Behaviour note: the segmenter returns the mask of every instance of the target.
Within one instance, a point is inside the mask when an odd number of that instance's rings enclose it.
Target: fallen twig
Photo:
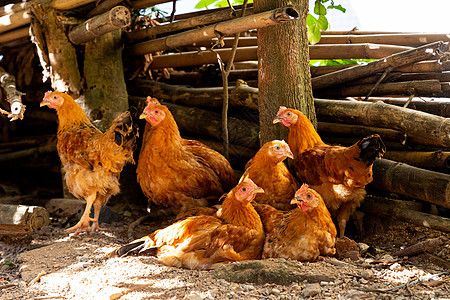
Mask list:
[[[437,237],[439,238],[428,239],[415,244],[406,248],[393,253],[394,256],[400,257],[407,256],[411,256],[428,251],[430,250],[441,246],[448,242],[448,239],[444,237]]]
[[[34,279],[30,281],[28,285],[31,285],[39,281],[41,277],[47,274],[47,272],[43,270],[34,278]]]
[[[10,283],[8,284],[0,285],[0,290],[11,287],[17,286],[17,284]]]

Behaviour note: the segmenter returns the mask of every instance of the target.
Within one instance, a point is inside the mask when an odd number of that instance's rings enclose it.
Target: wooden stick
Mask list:
[[[188,29],[209,24],[214,23],[220,22],[236,18],[236,13],[239,14],[240,10],[235,12],[235,11],[229,8],[227,9],[221,10],[211,13],[203,15],[193,17],[188,19],[175,22],[158,26],[151,27],[144,29],[131,32],[126,34],[127,39],[132,42],[141,40],[172,32]],[[246,12],[246,15],[250,15],[254,12],[251,10]]]
[[[322,36],[318,44],[347,44],[368,43],[385,44],[405,46],[418,46],[435,42],[439,41],[450,42],[450,35],[446,34],[430,33],[413,33],[385,34],[373,34],[365,35],[361,34],[355,35],[351,34],[345,35],[329,35],[327,30]]]
[[[29,27],[26,27],[19,29],[8,32],[0,35],[0,44],[5,44],[9,42],[23,38],[29,36]]]
[[[449,173],[450,169],[450,152],[442,151],[430,151],[426,152],[422,151],[387,151],[383,157],[387,159],[405,163],[413,166],[421,168],[440,172],[445,173]]]
[[[322,31],[322,35],[369,35],[388,34],[414,34],[411,32],[396,32],[376,31],[361,31],[357,29],[352,29],[354,30],[346,31],[336,31],[332,30]]]
[[[28,9],[31,5],[31,2],[21,2],[23,3],[8,4],[4,6],[0,7],[0,16],[10,15],[14,13]]]
[[[425,45],[414,49],[401,52],[369,63],[365,65],[360,65],[337,71],[328,74],[317,76],[312,79],[312,85],[314,89],[320,89],[339,84],[384,71],[387,67],[397,67],[429,59],[435,58],[449,49],[449,43],[436,42],[431,44]]]
[[[439,237],[431,239],[427,239],[423,241],[414,244],[406,248],[393,253],[392,255],[397,257],[412,256],[440,247],[444,245],[448,244],[449,240],[444,236],[440,237]]]
[[[403,108],[381,102],[371,103],[367,103],[356,101],[346,101],[315,99],[316,112],[319,119],[321,118],[338,123],[343,123],[364,125],[394,129],[405,133],[410,137],[419,137],[427,140],[432,144],[439,147],[450,147],[450,137],[447,132],[450,132],[450,119],[445,118],[406,108]]]
[[[1,33],[20,27],[29,24],[31,21],[31,17],[29,8],[24,10],[20,11],[10,15],[6,15],[2,17],[0,17],[0,33]]]
[[[386,191],[436,204],[450,209],[450,175],[427,170],[411,166],[406,164],[384,159],[378,159],[374,162],[373,169],[373,181],[370,186]]]
[[[75,8],[80,7],[93,2],[97,0],[54,0],[51,4],[52,7],[59,10],[69,10]]]
[[[131,1],[131,3],[130,3],[133,9],[139,9],[151,7],[156,5],[169,2],[173,1],[171,0],[134,0],[136,1]]]
[[[0,154],[0,163],[5,162],[27,158],[33,156],[41,155],[51,153],[56,153],[56,146],[55,142],[50,144],[46,145],[19,151],[10,153]]]
[[[370,91],[373,96],[395,95],[402,96],[406,96],[410,95],[431,97],[436,96],[442,96],[443,91],[441,84],[438,80],[418,80],[414,81],[396,82],[379,84],[375,90],[373,90],[373,84],[368,84],[345,86],[338,88],[334,88],[315,90],[317,97],[326,98],[364,97],[369,94]]]
[[[23,119],[26,106],[22,102],[21,96],[25,94],[16,89],[16,81],[14,76],[8,73],[2,68],[0,66],[0,84],[3,88],[6,93],[6,99],[10,104],[11,108],[11,112],[8,114],[8,118],[11,118],[11,121],[19,119]]]
[[[105,34],[120,28],[128,27],[131,23],[131,13],[126,7],[122,6],[116,6],[109,11],[103,14],[94,17],[77,26],[71,30],[68,36],[71,42],[75,44],[83,44]]]
[[[404,207],[404,205],[398,205],[396,201],[370,195],[368,195],[362,203],[360,209],[367,214],[373,214],[384,217],[393,218],[410,223],[415,225],[445,232],[450,232],[450,219],[443,217],[427,214],[422,212],[409,209]]]
[[[214,25],[207,26],[199,29],[195,29],[163,38],[153,40],[141,43],[131,47],[129,51],[130,55],[142,55],[175,48],[181,46],[216,37],[218,34],[222,36],[235,34],[235,33],[282,23],[298,19],[299,13],[291,7],[285,7],[265,12],[218,23]]]
[[[13,205],[0,204],[0,236],[10,235],[13,236],[17,236],[27,234],[31,232],[49,224],[50,222],[49,215],[45,208],[37,206]]]

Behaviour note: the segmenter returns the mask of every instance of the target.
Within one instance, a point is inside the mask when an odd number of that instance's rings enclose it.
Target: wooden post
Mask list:
[[[0,236],[20,236],[28,234],[35,230],[47,225],[50,223],[49,215],[45,208],[37,206],[11,205],[0,204]]]
[[[449,43],[437,42],[429,44],[420,47],[394,54],[390,56],[369,63],[365,65],[359,65],[323,75],[312,78],[312,85],[314,89],[320,89],[339,84],[384,71],[386,68],[391,67],[395,68],[401,66],[429,59],[434,59],[441,54],[449,50]]]
[[[252,29],[256,29],[268,26],[282,23],[298,19],[298,12],[291,7],[284,7],[262,13],[246,16],[204,27],[199,29],[195,29],[163,38],[153,40],[141,43],[131,47],[129,51],[130,55],[142,55],[175,48],[181,46],[191,44],[196,42],[213,38],[218,36],[225,36]]]
[[[373,181],[370,186],[386,191],[413,198],[425,201],[448,208],[450,208],[450,175],[422,169],[405,164],[385,159],[378,159],[374,162],[373,169]]]
[[[116,6],[109,11],[103,14],[94,17],[77,26],[69,32],[69,37],[70,41],[75,44],[83,44],[105,34],[114,30],[126,27],[131,24],[131,13],[126,7],[122,6]]]

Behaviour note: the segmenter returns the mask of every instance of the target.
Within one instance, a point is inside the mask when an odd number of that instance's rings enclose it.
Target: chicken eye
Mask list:
[[[159,114],[159,110],[155,110],[155,114]]]
[[[291,112],[287,112],[286,114],[289,118],[291,116]]]
[[[247,190],[246,186],[245,188],[244,186],[241,190],[242,192],[246,192]]]
[[[276,146],[275,148],[276,150],[280,150],[282,148],[280,146]]]
[[[54,97],[53,95],[53,99],[56,100],[57,98],[56,94]]]
[[[312,195],[308,193],[306,196],[307,199],[311,199],[312,197]]]

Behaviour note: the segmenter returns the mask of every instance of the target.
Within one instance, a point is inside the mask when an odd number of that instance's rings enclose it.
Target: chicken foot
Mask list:
[[[102,206],[102,201],[96,201],[93,203],[94,209],[94,218],[90,220],[93,222],[91,229],[93,231],[105,231],[108,229],[99,227],[98,221],[100,213]]]
[[[69,232],[75,230],[76,230],[74,234],[71,236],[76,236],[83,231],[90,233],[91,230],[90,225],[90,221],[95,221],[89,217],[90,211],[93,204],[96,199],[96,194],[93,194],[86,198],[86,206],[82,216],[78,223],[72,227],[69,228],[64,231]]]

